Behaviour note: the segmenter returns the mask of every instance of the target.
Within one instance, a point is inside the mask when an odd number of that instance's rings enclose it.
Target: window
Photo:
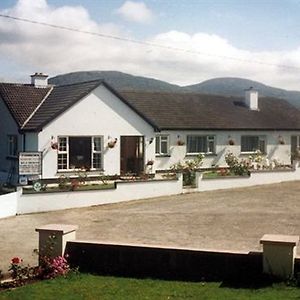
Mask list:
[[[215,136],[205,136],[189,135],[191,136],[187,136],[187,153],[190,154],[196,154],[200,153],[211,154],[215,153]]]
[[[58,167],[58,170],[79,169],[102,169],[102,138],[97,136],[88,137],[78,136],[71,137],[58,137],[58,159],[57,163]]]
[[[155,148],[156,155],[168,155],[169,153],[169,136],[167,135],[159,135],[157,136],[156,137],[156,150]]]
[[[263,153],[265,153],[265,143],[266,139],[265,136],[242,136],[241,139],[241,150],[242,154],[244,152],[248,153],[250,152],[254,152],[258,150],[262,152]]]
[[[8,156],[15,157],[18,155],[18,144],[17,135],[8,135],[8,153],[7,151]]]

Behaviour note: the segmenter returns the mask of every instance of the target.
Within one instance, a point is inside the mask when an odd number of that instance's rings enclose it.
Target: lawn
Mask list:
[[[284,284],[276,284],[262,288],[257,289],[237,288],[223,287],[222,283],[212,283],[167,281],[146,279],[131,279],[111,277],[104,277],[85,274],[73,274],[65,278],[61,277],[53,280],[42,281],[9,291],[0,292],[0,299],[20,299],[24,300],[28,299],[32,300],[36,299],[40,300],[47,299],[113,299],[149,299],[153,300],[158,299],[215,299],[226,300],[261,299],[265,300],[300,299],[300,288],[287,286]]]

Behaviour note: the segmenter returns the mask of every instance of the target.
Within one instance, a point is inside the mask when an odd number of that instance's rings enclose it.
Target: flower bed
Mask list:
[[[115,183],[104,183],[100,184],[98,183],[93,183],[95,184],[90,184],[78,185],[75,187],[71,185],[68,185],[61,187],[59,185],[51,186],[47,186],[40,189],[42,190],[36,191],[33,186],[23,188],[23,194],[47,193],[67,192],[74,191],[86,191],[99,190],[114,189],[115,187]]]

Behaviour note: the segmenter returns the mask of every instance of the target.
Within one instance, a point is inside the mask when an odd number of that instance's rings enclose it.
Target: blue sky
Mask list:
[[[38,71],[48,72],[53,76],[59,73],[95,69],[103,70],[112,69],[143,76],[148,76],[180,84],[190,84],[214,77],[242,77],[260,81],[283,88],[298,89],[300,66],[300,0],[217,0],[213,1],[193,0],[151,0],[137,1],[115,0],[2,0],[0,4],[0,13],[38,21],[96,32],[153,43],[200,53],[201,55],[135,45],[78,34],[68,33],[30,24],[22,24],[0,18],[0,59],[1,67],[0,80],[26,80],[26,74]],[[294,67],[294,69],[280,67],[281,65]],[[55,38],[55,44],[49,42]],[[236,62],[230,58],[238,58]]]

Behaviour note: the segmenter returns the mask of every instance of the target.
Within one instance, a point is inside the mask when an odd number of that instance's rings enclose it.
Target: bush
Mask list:
[[[183,162],[179,162],[171,166],[171,170],[174,172],[182,172],[183,174],[183,184],[184,186],[193,185],[195,184],[195,171],[200,168],[203,162],[204,155],[203,154],[199,154],[195,159],[186,160]]]
[[[225,155],[225,160],[227,164],[229,167],[230,171],[236,175],[242,176],[244,175],[248,175],[250,174],[249,169],[251,165],[251,161],[243,159],[241,160],[240,160],[232,153],[230,152]]]

